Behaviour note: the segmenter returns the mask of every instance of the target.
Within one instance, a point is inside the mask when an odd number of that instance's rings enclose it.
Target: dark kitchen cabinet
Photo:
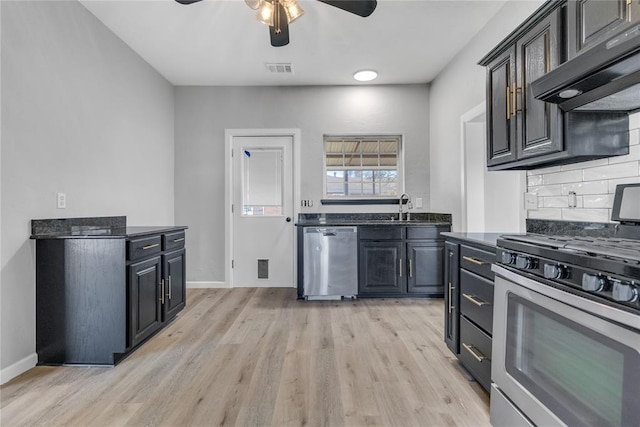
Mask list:
[[[512,115],[512,88],[516,83],[516,62],[515,47],[508,49],[487,66],[487,144],[488,166],[510,162],[516,160],[516,117]]]
[[[39,364],[72,364],[113,365],[147,339],[159,331],[185,307],[186,274],[184,239],[184,227],[130,227],[113,235],[105,232],[106,237],[79,234],[35,235],[36,243],[36,349]]]
[[[164,301],[163,320],[168,320],[176,316],[178,312],[182,310],[186,304],[186,257],[184,248],[179,250],[163,255],[163,268],[166,291]]]
[[[161,284],[162,270],[161,256],[156,256],[129,266],[128,285],[129,325],[129,346],[134,347],[156,332],[162,325],[163,292]]]
[[[185,307],[186,295],[185,256],[184,241],[185,234],[183,230],[172,233],[145,236],[129,240],[128,244],[129,254],[128,278],[129,338],[129,346],[134,347],[142,342],[161,328]]]
[[[444,289],[443,280],[442,260],[444,255],[444,243],[438,234],[442,231],[448,231],[450,226],[397,226],[375,227],[359,226],[359,296],[424,296],[441,297]]]
[[[445,341],[450,350],[457,356],[460,362],[488,392],[490,386],[491,366],[491,354],[493,310],[493,287],[494,275],[490,267],[495,261],[495,247],[462,238],[453,239],[448,236],[445,246],[444,268],[446,285],[444,322]]]
[[[403,293],[403,259],[405,259],[403,242],[393,241],[363,241],[360,244],[359,264],[359,295],[370,293],[385,293],[398,294]]]
[[[443,273],[442,266],[444,250],[442,242],[422,242],[420,243],[408,242],[406,246],[408,266],[407,269],[407,293],[421,293],[439,295],[443,294]]]
[[[568,58],[571,59],[587,51],[591,48],[632,26],[640,21],[640,3],[635,0],[578,0],[568,2],[567,9],[568,43]]]
[[[571,45],[575,45],[577,37],[595,43],[595,36],[588,40],[576,35],[577,27],[595,34],[597,28],[606,27],[605,22],[613,21],[614,11],[625,18],[626,26],[632,20],[640,18],[637,11],[640,7],[636,1],[622,7],[619,0],[551,1],[544,4],[478,63],[486,68],[486,108],[487,166],[489,170],[527,170],[628,154],[628,116],[623,112],[581,111],[562,111],[556,104],[543,102],[534,98],[530,85],[561,65],[571,53]],[[601,8],[606,12],[603,16],[595,15]]]
[[[455,354],[459,354],[459,244],[448,241],[445,243],[444,262],[444,275],[445,293],[444,291],[445,312],[444,329],[445,341],[450,350]]]
[[[487,166],[494,167],[530,157],[563,151],[562,134],[562,115],[557,106],[537,100],[531,94],[531,82],[557,66],[562,59],[561,38],[561,15],[559,10],[554,10],[526,32],[514,40],[489,62],[485,64],[487,69]]]

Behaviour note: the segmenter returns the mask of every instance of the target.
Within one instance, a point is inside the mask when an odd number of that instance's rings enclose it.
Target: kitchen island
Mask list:
[[[113,365],[172,320],[185,307],[186,297],[185,238],[186,226],[126,227],[126,217],[95,217],[62,219],[32,220],[32,239],[36,239],[36,349],[39,364],[51,365],[68,364]]]

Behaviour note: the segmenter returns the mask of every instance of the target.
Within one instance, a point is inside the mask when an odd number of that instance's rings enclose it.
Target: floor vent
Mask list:
[[[290,63],[265,63],[266,67],[271,73],[286,74],[292,74],[292,64]]]
[[[259,259],[257,260],[258,264],[258,279],[268,279],[269,277],[269,260],[267,259]]]

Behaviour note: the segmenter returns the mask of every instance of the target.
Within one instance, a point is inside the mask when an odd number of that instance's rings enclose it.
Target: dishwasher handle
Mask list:
[[[321,234],[326,237],[327,236],[335,236],[338,234],[334,231],[325,231]]]

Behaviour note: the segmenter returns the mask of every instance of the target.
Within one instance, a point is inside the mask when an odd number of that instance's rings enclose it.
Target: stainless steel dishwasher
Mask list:
[[[357,227],[304,227],[304,246],[304,295],[306,299],[339,299],[343,297],[353,297],[357,296],[358,280],[357,244]]]

